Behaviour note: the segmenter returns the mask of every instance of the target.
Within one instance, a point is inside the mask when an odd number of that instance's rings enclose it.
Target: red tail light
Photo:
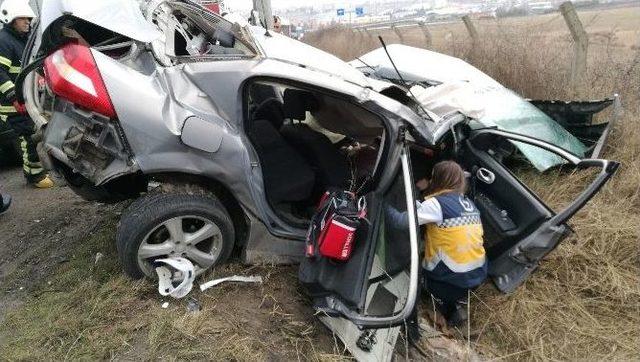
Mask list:
[[[104,115],[111,118],[116,116],[114,108],[94,58],[89,48],[81,45],[71,43],[64,46],[46,58],[45,63],[45,78],[53,93],[79,106]]]

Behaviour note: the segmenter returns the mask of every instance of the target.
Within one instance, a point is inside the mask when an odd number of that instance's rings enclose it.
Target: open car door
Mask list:
[[[314,301],[314,308],[323,323],[339,337],[357,360],[386,361],[391,360],[401,324],[409,317],[414,307],[417,298],[419,260],[414,188],[406,145],[397,148],[401,153],[388,167],[387,177],[383,176],[378,188],[366,195],[368,210],[368,220],[357,230],[352,254],[346,262],[338,262],[322,257],[311,259],[307,258],[301,263],[299,277]]]
[[[571,231],[567,223],[600,189],[611,177],[619,167],[619,163],[600,159],[583,159],[561,148],[534,138],[495,129],[472,130],[461,148],[462,153],[459,160],[472,175],[471,192],[481,213],[485,234],[485,245],[489,259],[489,273],[498,289],[506,293],[513,291],[537,268],[542,258],[555,248]],[[513,173],[503,164],[505,149],[513,148],[515,144],[526,147],[538,148],[541,152],[549,152],[563,161],[563,167],[573,167],[578,169],[599,168],[600,171],[592,182],[567,206],[556,214],[546,205]]]

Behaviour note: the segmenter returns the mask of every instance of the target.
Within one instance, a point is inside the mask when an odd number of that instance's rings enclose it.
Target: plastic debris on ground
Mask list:
[[[98,252],[97,254],[96,252],[95,258],[94,265],[97,265],[100,260],[104,257],[104,254],[100,252]]]
[[[262,283],[263,281],[262,276],[240,276],[236,275],[234,276],[217,279],[201,284],[200,285],[200,291],[204,291],[212,287],[220,284],[226,282],[232,282],[255,283]]]
[[[186,308],[188,312],[197,312],[201,310],[201,307],[198,300],[192,297],[190,297],[187,303]]]
[[[170,296],[177,299],[183,298],[190,292],[193,287],[193,282],[195,278],[194,266],[188,259],[178,257],[174,258],[168,258],[155,260],[156,265],[160,265],[155,269],[158,276],[158,291],[163,296]]]

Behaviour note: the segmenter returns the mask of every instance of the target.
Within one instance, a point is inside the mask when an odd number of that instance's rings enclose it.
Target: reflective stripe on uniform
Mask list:
[[[27,174],[35,176],[36,175],[38,175],[44,172],[44,169],[40,168],[32,168],[28,166],[24,165],[23,169]]]
[[[17,113],[17,112],[14,106],[0,106],[0,113]]]
[[[21,72],[21,67],[19,66],[15,67],[17,66],[10,66],[9,71],[9,73],[12,73],[17,74]]]
[[[7,81],[1,85],[0,86],[0,92],[5,93],[9,90],[15,87],[14,83],[10,80],[8,81]]]
[[[20,145],[23,156],[23,168],[26,173],[30,175],[38,175],[44,171],[40,162],[39,161],[33,162],[29,161],[29,156],[26,139],[22,138],[21,139]]]
[[[5,66],[10,68],[12,65],[12,61],[10,59],[0,56],[0,64],[5,65]]]

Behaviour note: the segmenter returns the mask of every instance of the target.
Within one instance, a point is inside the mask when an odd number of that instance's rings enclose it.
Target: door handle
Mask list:
[[[491,171],[485,168],[480,168],[476,171],[476,175],[478,179],[485,183],[490,185],[491,184],[495,181],[495,174]]]

